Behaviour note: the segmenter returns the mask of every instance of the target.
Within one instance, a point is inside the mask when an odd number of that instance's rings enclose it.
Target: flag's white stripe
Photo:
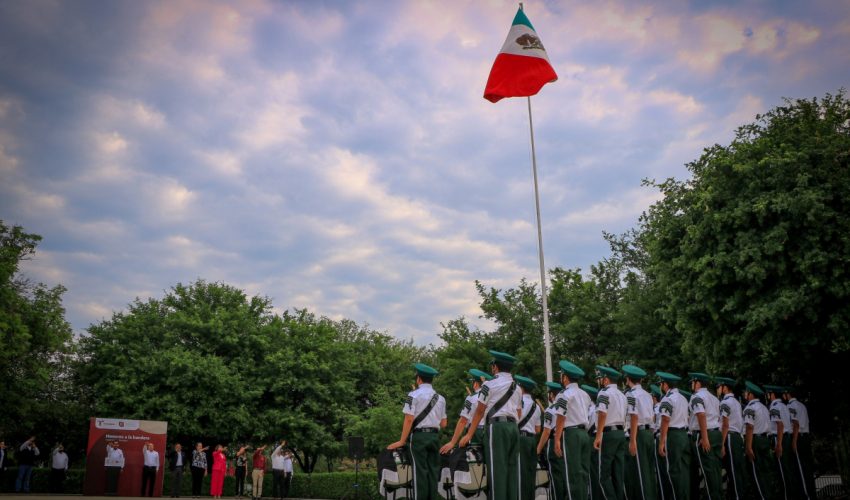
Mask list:
[[[517,55],[542,58],[549,61],[545,50],[535,49],[527,49],[517,43],[516,40],[526,33],[537,38],[536,32],[524,24],[512,25],[500,53]]]

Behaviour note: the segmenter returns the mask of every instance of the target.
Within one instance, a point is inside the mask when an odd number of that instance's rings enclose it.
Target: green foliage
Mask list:
[[[788,383],[799,383],[812,392],[814,406],[839,405],[838,412],[848,415],[847,402],[835,398],[830,385],[843,382],[843,368],[850,359],[850,310],[847,306],[850,295],[850,201],[850,103],[843,93],[819,99],[791,101],[757,118],[757,122],[739,128],[734,141],[727,146],[716,145],[706,149],[701,157],[687,166],[694,177],[686,181],[667,180],[654,185],[665,195],[643,218],[641,239],[649,257],[646,271],[664,291],[664,315],[684,337],[684,349],[695,366],[705,366],[708,370]]]
[[[30,493],[48,493],[50,490],[49,477],[50,479],[50,467],[33,467],[30,485]],[[65,493],[72,494],[82,494],[85,469],[70,469],[66,472]],[[10,467],[2,473],[2,484],[0,484],[0,491],[7,492],[11,492],[15,491],[15,483],[18,473],[18,467]]]
[[[408,368],[421,349],[381,333],[362,328],[350,321],[333,321],[302,310],[274,315],[268,298],[248,297],[240,290],[222,283],[208,283],[200,280],[190,285],[176,285],[163,299],[135,300],[126,312],[115,313],[111,319],[89,327],[89,336],[80,340],[81,361],[77,367],[81,383],[91,388],[96,414],[169,421],[169,434],[182,441],[197,440],[213,443],[252,441],[256,444],[286,438],[296,449],[296,460],[307,472],[314,469],[318,455],[334,458],[344,455],[346,423],[380,416],[380,412],[368,410],[394,399],[399,409],[412,374]]]
[[[71,351],[71,327],[65,320],[62,299],[65,289],[61,284],[52,287],[39,283],[32,283],[19,274],[20,263],[32,256],[41,237],[27,233],[19,226],[7,226],[0,220],[0,381],[0,400],[4,403],[0,418],[0,432],[9,441],[13,438],[25,439],[24,436],[41,426],[40,416],[61,409],[73,414],[74,398],[63,398],[68,373],[65,369],[67,356]]]

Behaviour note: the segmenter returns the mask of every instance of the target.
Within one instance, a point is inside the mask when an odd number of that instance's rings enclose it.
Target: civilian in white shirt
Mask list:
[[[273,498],[283,498],[284,469],[285,455],[285,451],[283,448],[287,442],[284,439],[273,451],[271,456],[272,460],[273,486]]]
[[[154,492],[154,488],[158,471],[160,466],[160,457],[158,452],[154,450],[154,444],[148,441],[143,448],[144,464],[142,474],[141,496],[148,496],[152,497]]]
[[[283,498],[287,498],[293,475],[294,471],[293,462],[293,455],[291,451],[286,451],[284,458],[284,469],[283,494]]]
[[[51,493],[64,493],[64,485],[66,476],[66,472],[68,468],[68,457],[64,450],[62,443],[57,443],[57,445],[51,453],[51,470],[49,484],[49,489]]]
[[[120,448],[118,439],[107,444],[106,449],[106,464],[105,468],[106,482],[105,494],[111,496],[117,495],[119,477],[124,465],[124,457],[123,452]]]

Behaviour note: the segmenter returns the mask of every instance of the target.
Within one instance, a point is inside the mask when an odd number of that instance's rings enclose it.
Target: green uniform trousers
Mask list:
[[[436,500],[438,496],[439,467],[440,463],[439,452],[440,447],[438,433],[418,432],[413,431],[410,436],[410,451],[414,474],[413,483],[416,500]]]
[[[623,500],[625,496],[624,473],[626,440],[624,430],[612,428],[604,431],[599,456],[595,465],[598,469],[600,487],[606,500]]]
[[[484,451],[487,467],[489,495],[488,500],[515,500],[519,498],[519,452],[520,448],[519,441],[519,431],[515,422],[490,422],[486,427],[486,431]]]
[[[782,440],[782,444],[783,452],[781,457],[776,457],[774,452],[772,455],[775,464],[778,491],[777,492],[778,498],[793,498],[795,490],[793,470],[790,466],[791,459],[793,452],[791,449],[791,433],[783,433]],[[770,446],[775,452],[776,436],[770,436]]]
[[[686,430],[669,428],[667,436],[666,449],[666,457],[658,457],[663,462],[659,465],[664,469],[662,475],[664,488],[663,497],[678,500],[690,498],[691,451],[692,447]]]
[[[656,466],[656,455],[655,440],[651,429],[638,429],[636,443],[636,456],[631,456],[629,449],[629,440],[626,438],[625,469],[625,475],[626,492],[628,500],[655,500],[658,496],[658,488]]]
[[[775,474],[774,471],[776,467],[770,447],[769,441],[766,435],[754,435],[752,445],[754,460],[749,462],[748,468],[749,476],[748,484],[749,488],[747,498],[771,500],[777,497],[778,490],[776,486]]]
[[[725,455],[723,458],[723,464],[727,474],[726,497],[731,500],[743,500],[748,497],[746,496],[747,488],[747,475],[745,472],[746,457],[744,451],[744,441],[741,434],[730,430],[727,434],[725,445]]]
[[[702,446],[700,433],[696,431],[693,435],[693,441],[694,449],[693,456],[705,482],[706,493],[709,500],[720,500],[723,494],[722,489],[721,457],[722,433],[716,429],[712,429],[707,431],[708,437],[710,444],[710,449],[707,453]],[[691,486],[700,486],[697,478],[697,484]]]
[[[482,446],[483,448],[485,436],[485,430],[483,426],[481,426],[475,431],[471,439],[469,444],[473,446]],[[468,426],[464,428],[464,435],[468,430]]]
[[[548,488],[549,492],[548,496],[549,500],[560,500],[565,498],[566,494],[565,472],[562,459],[555,454],[554,447],[554,434],[551,434],[547,442],[545,451],[547,459],[550,484]]]
[[[798,477],[798,497],[802,499],[812,499],[816,498],[816,492],[814,480],[814,464],[811,446],[811,436],[807,433],[798,435],[797,452],[793,454],[793,462],[796,467],[796,473]]]
[[[592,445],[593,441],[595,440],[596,434],[594,431],[589,434],[589,439],[591,443],[589,470],[589,486],[588,484],[589,498],[592,500],[602,500],[604,499],[601,487],[598,464],[600,456],[599,452]]]
[[[591,450],[592,446],[587,431],[581,427],[565,428],[562,434],[562,457],[558,457],[564,463],[564,475],[566,483],[566,500],[585,500],[588,496],[588,488]]]
[[[536,452],[537,440],[537,436],[532,434],[531,436],[521,434],[519,438],[519,460],[521,473],[520,478],[520,499],[534,499],[536,488],[537,456]]]

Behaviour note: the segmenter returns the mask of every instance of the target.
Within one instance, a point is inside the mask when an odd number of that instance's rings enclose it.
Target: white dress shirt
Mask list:
[[[532,434],[536,434],[536,427],[540,425],[540,420],[539,409],[537,405],[530,394],[523,394],[522,399],[522,410],[520,420],[524,420],[529,414],[531,411],[531,416],[523,427],[518,430],[528,432]]]
[[[660,405],[659,416],[665,416],[669,417],[669,428],[674,429],[686,429],[688,425],[688,403],[684,396],[680,394],[678,388],[673,388],[668,391],[666,395],[662,398]],[[662,428],[660,419],[658,422],[658,429]]]
[[[723,417],[728,418],[730,432],[743,433],[743,420],[742,407],[739,401],[735,398],[733,394],[726,394],[721,401],[720,408],[721,422]]]
[[[640,384],[635,384],[626,394],[627,403],[626,408],[626,412],[628,416],[626,420],[626,427],[630,429],[631,421],[631,415],[638,415],[638,426],[652,425],[654,420],[654,412],[652,400],[652,396],[648,392],[644,390]]]
[[[57,451],[53,454],[52,461],[52,469],[59,469],[68,470],[68,458],[67,454],[62,451]]]
[[[507,372],[498,372],[492,380],[487,381],[483,384],[479,393],[480,403],[486,405],[485,418],[492,407],[503,397],[513,384],[514,388],[513,394],[501,408],[491,416],[492,418],[499,417],[511,417],[516,420],[522,405],[522,391],[515,383],[511,374]]]
[[[403,413],[409,415],[416,416],[427,407],[435,392],[431,384],[423,383],[416,389],[408,394],[407,399],[403,407]],[[437,402],[430,411],[419,424],[416,428],[439,428],[441,421],[446,418],[446,413],[445,409],[446,405],[444,397],[438,395]]]
[[[158,470],[160,465],[159,460],[159,453],[154,450],[143,449],[144,457],[144,466],[149,467],[154,467]]]
[[[596,402],[597,418],[599,413],[605,413],[606,417],[605,426],[607,427],[616,425],[625,426],[625,420],[627,399],[625,395],[621,392],[616,384],[609,384],[598,393]]]
[[[577,383],[571,383],[559,394],[556,400],[556,414],[565,416],[564,429],[581,425],[588,429],[588,409],[591,404],[590,396],[584,390],[580,389]]]
[[[787,405],[790,415],[791,420],[799,422],[799,434],[805,434],[809,433],[809,418],[806,406],[795,398],[792,398]]]
[[[752,399],[743,410],[743,416],[744,424],[752,426],[754,435],[760,435],[768,432],[770,425],[769,411],[761,401],[757,399]]]
[[[780,399],[775,399],[770,404],[769,410],[770,424],[770,428],[768,432],[771,435],[776,435],[778,428],[777,423],[781,421],[783,424],[783,433],[792,433],[792,430],[790,413],[787,406]]]
[[[689,429],[692,431],[700,431],[698,419],[698,414],[705,414],[707,430],[717,430],[720,426],[720,403],[718,399],[705,388],[701,387],[692,397],[689,404],[690,416]]]

